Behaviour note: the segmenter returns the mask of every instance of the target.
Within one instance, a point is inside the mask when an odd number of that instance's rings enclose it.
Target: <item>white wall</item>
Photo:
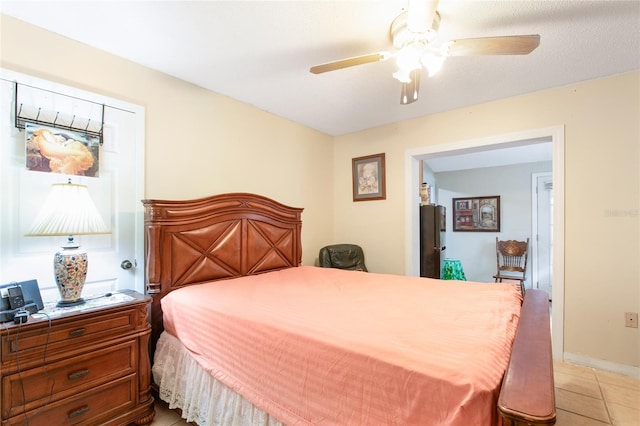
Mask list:
[[[446,257],[459,259],[462,263],[467,279],[471,281],[491,282],[496,271],[495,238],[503,240],[509,239],[524,240],[531,237],[531,173],[551,172],[552,162],[539,162],[506,166],[437,173],[435,175],[439,203],[447,208],[447,244]],[[452,198],[482,196],[494,196],[500,196],[500,213],[501,223],[500,232],[453,232],[452,217]],[[531,284],[530,258],[525,286],[529,288]]]

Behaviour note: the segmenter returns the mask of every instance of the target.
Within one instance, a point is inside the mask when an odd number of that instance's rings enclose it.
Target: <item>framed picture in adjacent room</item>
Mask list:
[[[452,211],[453,231],[478,232],[500,232],[500,196],[484,196],[480,197],[452,198],[453,207]]]
[[[385,180],[385,154],[382,153],[368,156],[355,158],[352,159],[352,174],[353,196],[353,201],[382,200],[386,199]]]

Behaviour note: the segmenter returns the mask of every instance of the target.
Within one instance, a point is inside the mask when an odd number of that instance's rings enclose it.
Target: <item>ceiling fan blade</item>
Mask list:
[[[493,55],[524,55],[528,54],[538,47],[540,42],[540,35],[519,35],[515,36],[506,36],[452,40],[448,48],[447,55],[452,56]]]
[[[388,58],[390,55],[384,52],[379,52],[381,53],[370,54],[349,58],[314,66],[310,68],[310,72],[316,74],[337,70],[367,63],[382,61]]]
[[[410,32],[423,34],[427,32],[431,27],[435,17],[438,4],[438,0],[408,0],[407,17],[407,28]]]

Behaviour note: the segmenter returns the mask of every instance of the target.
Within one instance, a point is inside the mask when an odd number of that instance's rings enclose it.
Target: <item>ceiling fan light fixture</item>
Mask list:
[[[421,61],[426,45],[419,42],[412,42],[402,47],[396,56],[396,61],[399,71],[404,72],[401,75],[407,74],[413,70],[421,68]]]
[[[421,58],[421,63],[427,70],[429,77],[431,77],[438,73],[442,68],[446,58],[446,56],[442,54],[440,50],[436,49],[429,49],[425,51]]]
[[[408,0],[408,10],[403,12],[394,19],[389,30],[389,35],[396,53],[383,52],[363,55],[318,65],[310,68],[311,73],[317,74],[369,63],[382,61],[395,56],[398,69],[391,75],[401,83],[401,104],[408,104],[417,101],[418,97],[422,67],[427,73],[428,77],[432,77],[440,71],[447,57],[452,56],[501,55],[525,55],[530,53],[540,45],[540,35],[535,34],[456,39],[447,41],[437,40],[441,17],[437,10],[440,0]]]
[[[426,43],[432,42],[436,36],[439,28],[440,20],[440,15],[436,12],[431,26],[426,25],[426,30],[418,32],[410,31],[408,27],[408,13],[405,11],[395,18],[390,27],[390,38],[395,48],[400,49],[404,46],[412,42],[420,40]]]
[[[394,78],[402,83],[407,83],[411,82],[411,78],[409,70],[400,69],[391,75],[394,77]]]

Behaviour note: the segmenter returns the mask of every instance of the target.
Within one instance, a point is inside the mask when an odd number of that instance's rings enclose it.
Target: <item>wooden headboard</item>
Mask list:
[[[151,315],[152,326],[151,347],[152,356],[158,339],[163,329],[160,299],[173,290],[189,285],[256,274],[300,265],[302,257],[301,234],[301,214],[303,209],[286,206],[263,196],[246,193],[230,193],[192,200],[178,201],[156,200],[142,200],[145,210],[145,273],[146,292],[153,297]]]

